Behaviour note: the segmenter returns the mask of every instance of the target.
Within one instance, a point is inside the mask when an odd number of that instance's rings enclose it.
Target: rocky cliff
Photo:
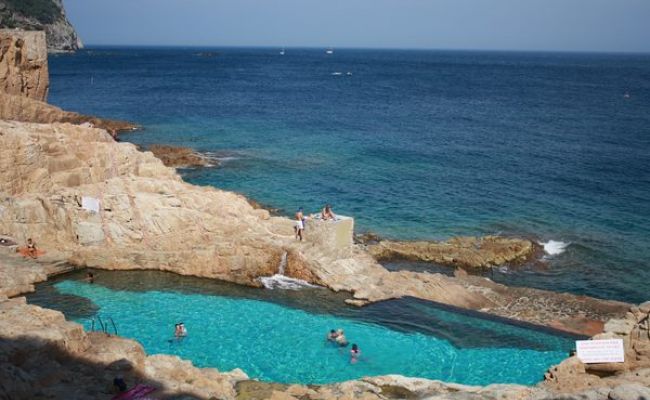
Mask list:
[[[47,38],[47,49],[50,51],[74,51],[83,47],[82,43],[75,30],[67,19],[62,0],[0,0],[0,28],[19,29],[31,31],[44,31]]]
[[[127,122],[98,118],[62,110],[45,102],[49,87],[49,81],[46,44],[45,46],[45,32],[0,29],[0,119],[28,122],[50,123],[55,122],[66,122],[96,126],[107,130],[115,137],[118,132],[136,129],[136,125]]]
[[[16,95],[40,101],[46,101],[49,88],[49,79],[45,36],[44,32],[4,30],[0,30],[0,91],[10,95]]]

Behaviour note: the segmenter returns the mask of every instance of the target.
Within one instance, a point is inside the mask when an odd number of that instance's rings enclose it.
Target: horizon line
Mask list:
[[[295,45],[291,46],[261,45],[209,45],[187,44],[106,44],[84,43],[83,49],[91,48],[112,47],[137,48],[166,48],[189,49],[216,49],[220,48],[239,49],[278,49],[315,50],[328,49],[351,50],[400,51],[429,51],[472,52],[535,53],[555,53],[588,54],[606,54],[629,55],[650,55],[650,50],[643,51],[639,50],[635,51],[613,50],[569,50],[547,49],[503,49],[495,48],[487,49],[465,48],[446,48],[424,47],[370,47],[348,46],[335,46]]]

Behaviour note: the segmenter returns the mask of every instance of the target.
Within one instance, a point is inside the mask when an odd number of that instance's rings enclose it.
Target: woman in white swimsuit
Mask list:
[[[296,213],[295,216],[295,224],[294,228],[296,239],[303,240],[304,220],[303,208],[301,206]]]

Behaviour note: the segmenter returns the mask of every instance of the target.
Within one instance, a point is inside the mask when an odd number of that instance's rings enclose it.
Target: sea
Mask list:
[[[288,216],[301,206],[310,214],[331,203],[334,212],[355,217],[356,232],[372,232],[386,238],[405,240],[441,240],[457,235],[491,235],[522,236],[537,241],[546,250],[533,263],[496,269],[490,276],[499,282],[633,302],[650,301],[650,54],[615,54],[339,49],[328,55],[324,49],[286,49],[283,56],[277,48],[183,48],[91,47],[76,53],[50,56],[50,102],[67,110],[139,123],[143,129],[119,138],[146,147],[152,144],[186,145],[219,161],[219,167],[180,170],[187,182],[240,192]]]

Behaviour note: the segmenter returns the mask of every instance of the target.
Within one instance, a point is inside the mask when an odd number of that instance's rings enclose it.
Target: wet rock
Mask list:
[[[177,168],[200,167],[215,166],[217,162],[189,148],[155,144],[148,147],[148,150],[152,152],[155,156],[161,160],[165,166]]]

